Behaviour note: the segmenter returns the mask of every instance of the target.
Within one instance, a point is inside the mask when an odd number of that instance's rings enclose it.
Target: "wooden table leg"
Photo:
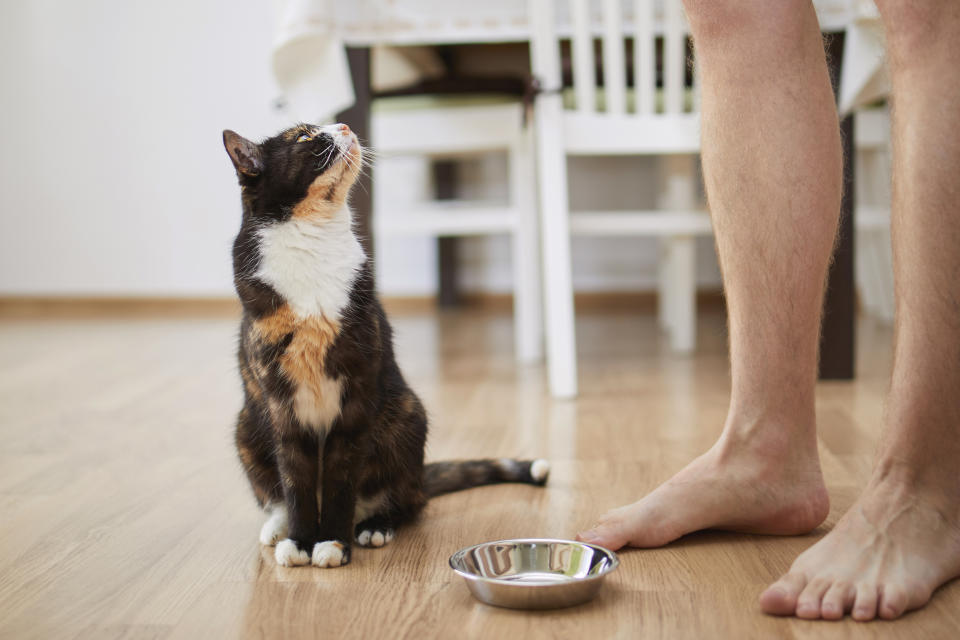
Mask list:
[[[370,143],[370,114],[372,95],[370,68],[370,47],[347,47],[347,56],[357,102],[353,106],[337,115],[337,121],[347,123],[365,145]],[[358,179],[357,184],[351,192],[350,203],[355,219],[355,227],[359,233],[361,242],[368,256],[374,259],[374,246],[372,234],[372,183],[373,167],[369,167]]]
[[[854,272],[854,176],[853,117],[847,116],[840,123],[843,152],[843,193],[837,242],[829,272],[820,344],[820,362],[819,375],[821,379],[853,379],[855,374],[855,295]],[[842,65],[844,34],[831,34],[827,43],[828,62],[835,93],[838,93],[840,70]]]

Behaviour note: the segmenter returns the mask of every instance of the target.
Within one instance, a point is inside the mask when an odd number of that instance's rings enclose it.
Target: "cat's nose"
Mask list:
[[[349,127],[345,124],[340,124],[338,128],[342,135],[346,136],[350,134],[351,132]]]

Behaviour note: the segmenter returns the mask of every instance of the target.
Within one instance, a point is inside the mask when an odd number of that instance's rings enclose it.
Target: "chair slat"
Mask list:
[[[644,115],[653,114],[655,105],[656,78],[655,67],[655,36],[653,26],[653,0],[635,0],[634,7],[634,86],[636,110],[637,114]]]
[[[685,27],[681,4],[681,0],[664,0],[664,39],[663,62],[664,84],[664,112],[669,113],[682,113],[684,109],[684,82],[686,57],[685,34]]]
[[[576,100],[576,110],[582,113],[593,113],[596,109],[595,103],[596,87],[593,36],[591,29],[588,0],[571,0],[572,42],[573,72],[573,81]]]
[[[533,73],[540,81],[544,90],[550,91],[559,90],[562,85],[562,76],[559,43],[556,37],[554,10],[554,0],[528,0],[532,31],[531,48],[531,60]]]
[[[606,98],[606,112],[612,114],[624,114],[626,110],[626,75],[621,4],[620,0],[603,0],[603,58],[604,82]]]

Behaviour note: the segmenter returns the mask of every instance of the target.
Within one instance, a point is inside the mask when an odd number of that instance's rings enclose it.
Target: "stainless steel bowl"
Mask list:
[[[465,578],[468,587],[474,596],[483,602],[496,606],[521,609],[545,609],[566,607],[586,602],[595,597],[607,574],[617,568],[619,561],[615,553],[599,546],[575,541],[552,539],[517,539],[483,543],[459,550],[450,557],[449,564],[454,571]]]

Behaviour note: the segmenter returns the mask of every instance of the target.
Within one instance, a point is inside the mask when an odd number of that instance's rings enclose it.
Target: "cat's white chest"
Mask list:
[[[362,248],[351,230],[349,210],[345,206],[331,218],[321,221],[305,220],[296,218],[266,227],[259,231],[259,244],[261,261],[256,277],[273,287],[284,299],[299,318],[322,316],[337,323],[347,303],[355,279],[366,258]]]

